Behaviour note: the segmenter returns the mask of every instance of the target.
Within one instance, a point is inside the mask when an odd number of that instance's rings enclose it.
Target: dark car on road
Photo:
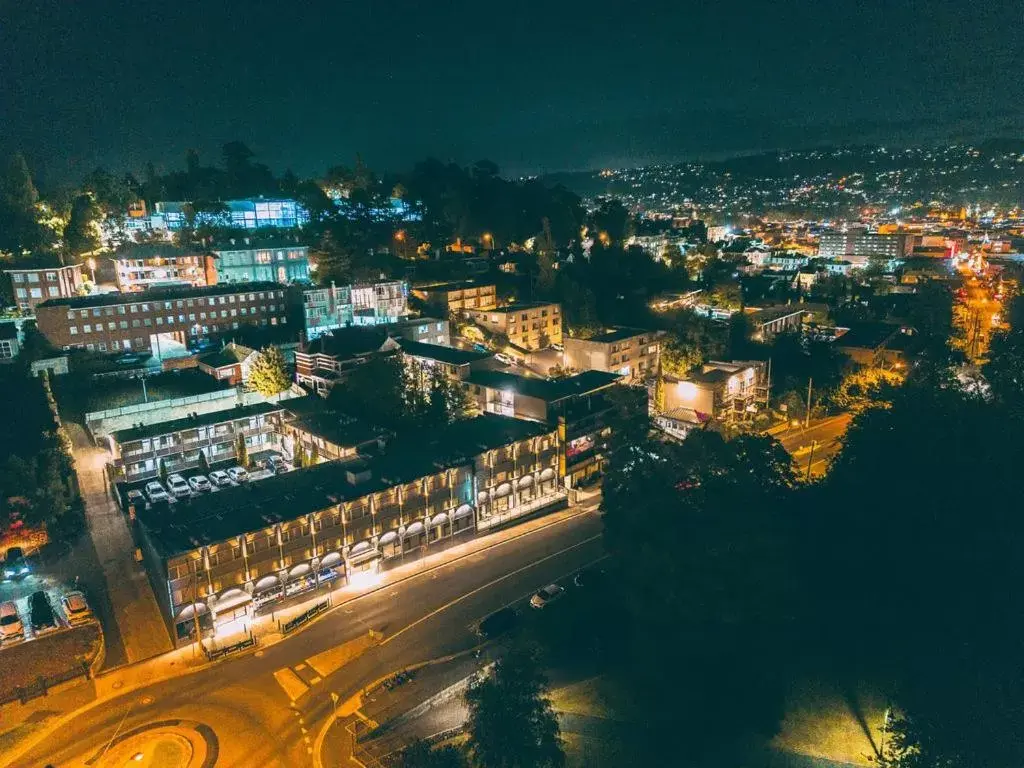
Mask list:
[[[20,547],[12,547],[7,550],[3,563],[3,575],[5,579],[15,579],[26,576],[30,570],[23,551]]]
[[[45,592],[40,590],[32,594],[29,603],[33,629],[37,634],[48,629],[55,628],[58,626],[57,620],[48,596]]]
[[[478,633],[482,639],[490,639],[506,633],[510,631],[517,625],[519,616],[517,611],[510,607],[506,607],[495,612],[484,618],[480,623],[478,629]]]

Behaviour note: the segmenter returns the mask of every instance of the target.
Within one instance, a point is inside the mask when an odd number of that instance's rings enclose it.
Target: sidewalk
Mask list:
[[[110,495],[104,470],[107,454],[93,445],[80,425],[68,422],[65,426],[72,441],[77,475],[86,510],[87,525],[104,577],[113,615],[104,619],[104,628],[110,635],[119,637],[124,649],[124,657],[129,664],[149,658],[170,650],[170,640],[145,571],[133,558],[135,545],[123,514]],[[116,664],[120,656],[116,644],[111,641],[108,666]]]
[[[377,591],[395,586],[401,582],[549,526],[592,511],[594,505],[588,503],[556,512],[446,549],[381,574],[376,584],[339,587],[329,593],[332,607],[305,626],[312,624],[354,600]],[[90,699],[94,704],[161,681],[198,671],[211,666],[197,646],[193,644],[182,648],[169,651],[137,663],[126,665],[100,675],[86,686],[96,692]],[[65,703],[63,699],[53,696],[37,699],[24,706],[15,703],[0,707],[0,741],[4,733],[25,724],[46,720],[48,728],[57,726],[61,720],[91,701],[81,701],[81,694]],[[286,638],[278,630],[278,621],[284,622],[303,612],[328,596],[325,591],[235,627],[236,634],[218,633],[216,645],[227,645],[251,630],[258,640],[260,648],[272,645]],[[19,740],[33,735],[34,730],[20,735]],[[304,627],[294,631],[292,635],[302,634]],[[228,656],[220,663],[229,662],[232,657]],[[166,638],[166,632],[161,625],[161,631]]]

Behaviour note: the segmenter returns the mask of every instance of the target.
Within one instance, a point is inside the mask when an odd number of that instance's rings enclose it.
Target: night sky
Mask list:
[[[463,162],[489,157],[510,173],[627,165],[832,142],[911,142],[1024,133],[1024,38],[1019,32],[1024,10],[1020,0],[913,2],[909,0],[673,2],[488,2],[379,0],[320,2],[95,0],[0,0],[0,155],[21,149],[43,182],[73,181],[95,166],[140,170],[148,159],[163,167],[180,166],[186,148],[196,147],[205,163],[219,161],[219,145],[237,137],[273,168],[313,175],[338,162],[351,165],[357,152],[374,168],[397,171],[428,155]]]

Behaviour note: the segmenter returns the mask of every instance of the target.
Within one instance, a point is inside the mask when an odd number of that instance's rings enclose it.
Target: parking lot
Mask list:
[[[174,503],[179,500],[206,493],[214,493],[249,482],[257,482],[277,474],[293,471],[294,467],[283,459],[280,453],[268,452],[253,457],[253,467],[240,476],[236,471],[239,467],[235,462],[223,462],[212,465],[207,471],[197,468],[176,472],[169,472],[166,481],[156,477],[118,485],[123,507],[142,504],[148,506],[155,502]],[[278,467],[276,472],[267,466],[276,462]],[[177,482],[177,478],[184,482]]]
[[[41,637],[85,623],[94,623],[91,609],[78,616],[69,616],[69,609],[64,603],[64,598],[71,594],[80,592],[73,584],[62,584],[56,578],[38,572],[39,566],[37,557],[30,555],[24,560],[30,572],[26,574],[19,574],[13,578],[5,578],[0,584],[0,653],[14,645],[35,640]],[[31,606],[32,595],[42,592],[52,613],[52,625],[47,621],[34,623]],[[41,618],[43,612],[37,612],[37,619]],[[87,604],[88,598],[83,596]]]

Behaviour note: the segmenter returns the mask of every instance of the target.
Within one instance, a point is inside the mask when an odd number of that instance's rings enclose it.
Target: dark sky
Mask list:
[[[764,149],[852,141],[910,142],[1024,133],[1024,4],[1018,0],[912,2],[908,0],[678,0],[674,2],[390,0],[279,0],[191,0],[115,2],[111,0],[0,0],[0,154],[21,149],[44,181],[75,180],[94,166],[140,169],[148,159],[164,167],[181,165],[186,148],[196,147],[207,164],[218,160],[220,144],[238,137],[275,169],[315,175],[334,163],[351,164],[357,152],[374,168],[399,170],[428,155],[467,163],[486,156],[511,173],[628,165]]]

